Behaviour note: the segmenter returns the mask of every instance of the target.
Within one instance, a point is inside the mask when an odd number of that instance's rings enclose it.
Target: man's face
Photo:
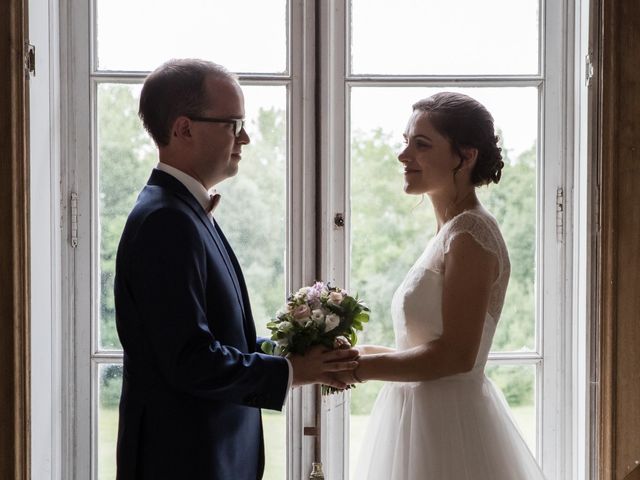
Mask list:
[[[193,136],[193,163],[192,167],[197,177],[207,189],[230,177],[234,176],[238,171],[238,165],[241,159],[241,150],[243,145],[248,144],[250,140],[248,135],[243,128],[236,138],[233,123],[213,123],[197,121],[193,121],[191,125],[191,132]],[[244,119],[245,114],[243,93],[240,87],[235,81],[228,79],[218,79],[209,77],[205,82],[205,91],[208,99],[206,108],[200,113],[200,117],[209,117],[219,119]]]

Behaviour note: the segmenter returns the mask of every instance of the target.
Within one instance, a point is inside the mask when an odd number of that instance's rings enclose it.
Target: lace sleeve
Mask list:
[[[459,215],[450,221],[448,230],[445,235],[443,249],[445,255],[450,250],[451,244],[455,238],[461,234],[466,233],[470,234],[479,245],[497,258],[498,262],[500,276],[507,266],[508,261],[503,239],[498,227],[494,220],[482,215],[467,211]]]

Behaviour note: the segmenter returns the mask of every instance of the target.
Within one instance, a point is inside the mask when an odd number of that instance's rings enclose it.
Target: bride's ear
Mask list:
[[[478,148],[466,147],[461,149],[460,148],[461,158],[460,170],[465,170],[472,171],[477,161],[478,153]]]

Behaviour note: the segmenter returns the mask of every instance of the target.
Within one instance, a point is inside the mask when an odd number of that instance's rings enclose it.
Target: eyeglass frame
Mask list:
[[[189,116],[185,116],[192,121],[214,123],[221,123],[232,124],[234,127],[234,135],[237,139],[244,128],[245,123],[245,119],[233,118],[226,118],[228,119],[210,117],[196,116]]]

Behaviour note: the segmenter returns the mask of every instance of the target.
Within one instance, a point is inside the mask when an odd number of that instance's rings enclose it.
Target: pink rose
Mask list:
[[[294,318],[298,320],[310,317],[311,312],[310,308],[306,305],[301,305],[297,307],[296,307],[293,313]]]

